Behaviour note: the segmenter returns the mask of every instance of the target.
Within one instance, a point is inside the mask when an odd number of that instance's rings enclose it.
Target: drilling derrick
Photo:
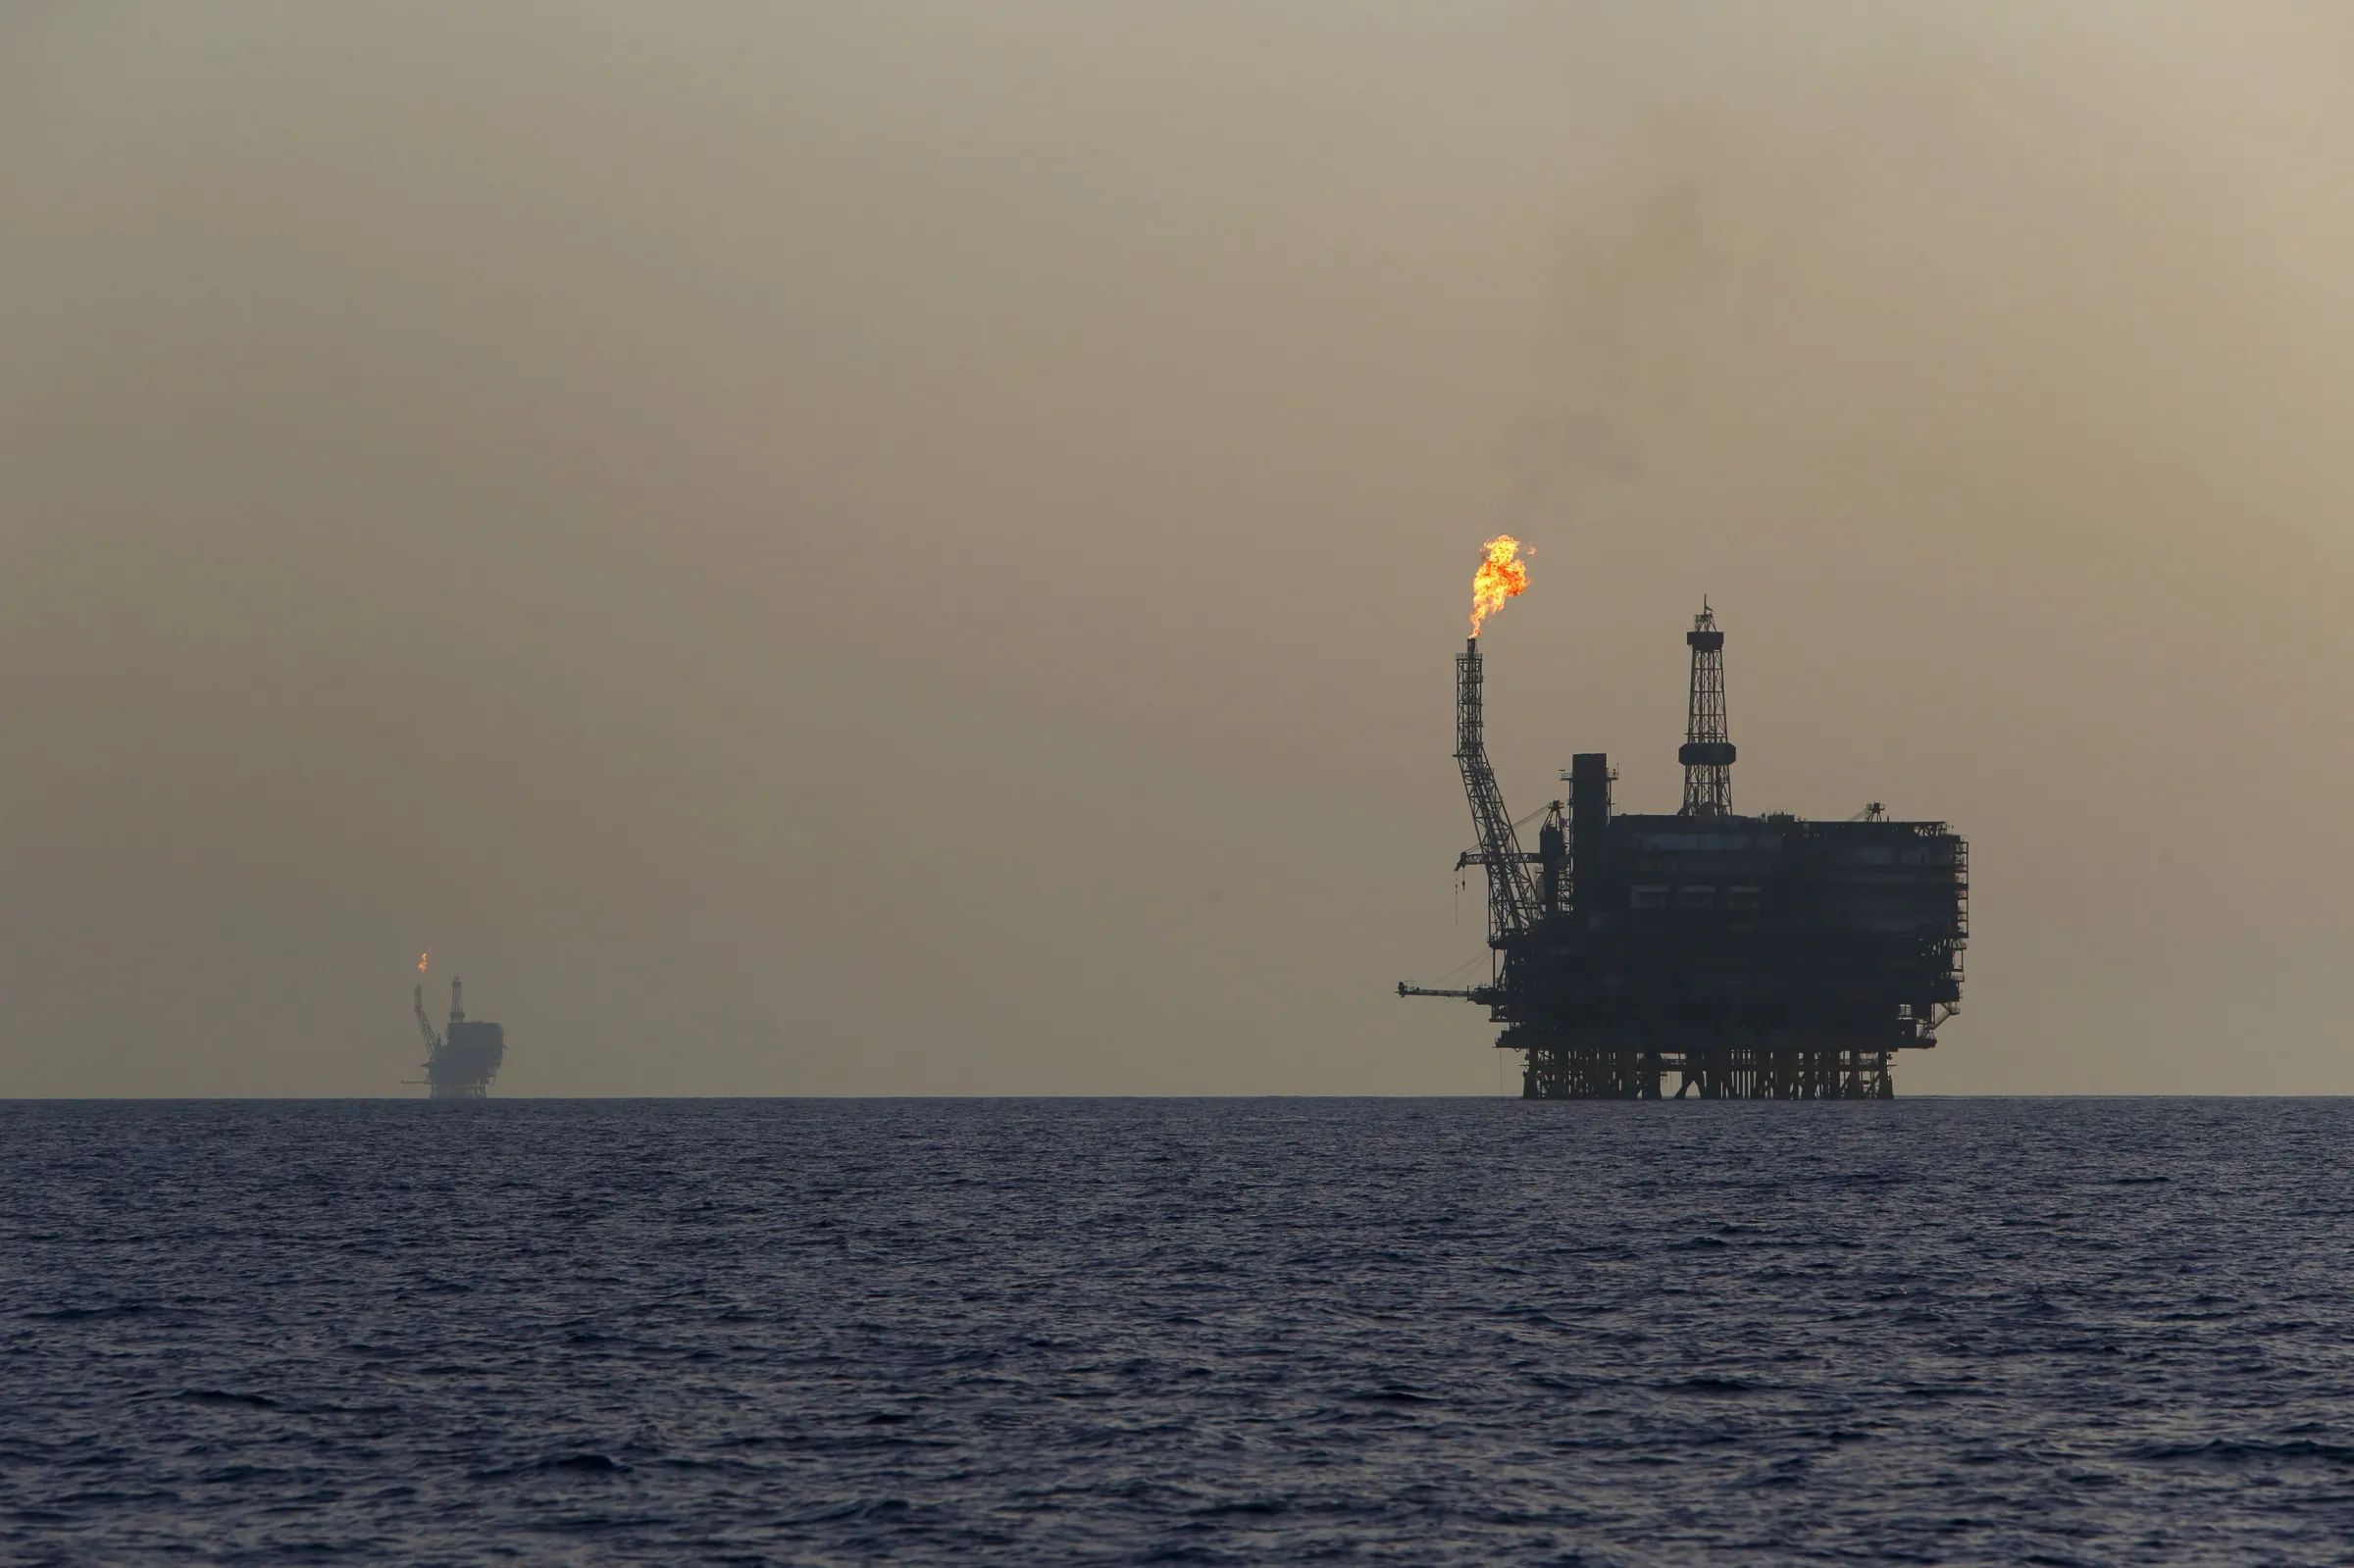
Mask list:
[[[1455,755],[1460,767],[1479,847],[1459,857],[1457,869],[1478,864],[1487,870],[1490,943],[1532,929],[1542,907],[1537,887],[1527,868],[1537,858],[1523,852],[1484,747],[1483,662],[1476,635],[1458,658],[1458,741]]]
[[[1725,817],[1731,814],[1730,769],[1736,754],[1727,729],[1722,659],[1724,637],[1704,598],[1704,606],[1686,639],[1691,651],[1687,736],[1678,756],[1686,772],[1681,815],[1687,817]]]

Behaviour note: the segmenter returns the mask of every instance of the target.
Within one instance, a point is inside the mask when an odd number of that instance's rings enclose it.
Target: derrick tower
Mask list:
[[[1724,636],[1704,597],[1704,606],[1686,639],[1691,651],[1687,737],[1678,754],[1686,772],[1680,815],[1688,817],[1723,817],[1731,815],[1730,768],[1737,755],[1727,729],[1722,659]]]

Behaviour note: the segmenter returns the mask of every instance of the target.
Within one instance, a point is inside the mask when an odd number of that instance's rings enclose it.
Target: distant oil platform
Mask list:
[[[504,1059],[503,1028],[499,1023],[466,1019],[462,1002],[462,980],[452,979],[451,1003],[445,1034],[436,1031],[425,1010],[422,977],[413,995],[415,1020],[429,1054],[424,1066],[431,1099],[483,1099]],[[421,978],[427,966],[422,956],[418,967]]]
[[[1547,805],[1535,852],[1523,851],[1484,749],[1481,622],[1526,584],[1514,539],[1494,540],[1476,582],[1472,635],[1457,660],[1457,752],[1479,843],[1457,863],[1485,869],[1491,981],[1462,990],[1399,986],[1398,994],[1468,998],[1504,1026],[1496,1045],[1525,1053],[1524,1098],[1663,1098],[1665,1076],[1677,1074],[1676,1098],[1892,1098],[1891,1054],[1935,1045],[1935,1030],[1958,1010],[1968,931],[1968,844],[1942,822],[1890,820],[1876,802],[1844,822],[1734,814],[1723,676],[1724,635],[1706,604],[1686,636],[1691,658],[1683,803],[1674,815],[1614,815],[1607,754],[1576,754],[1566,775],[1569,800]]]

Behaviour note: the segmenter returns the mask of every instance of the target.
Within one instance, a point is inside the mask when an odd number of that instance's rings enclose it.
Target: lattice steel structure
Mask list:
[[[1727,725],[1722,655],[1724,637],[1704,598],[1704,607],[1686,637],[1691,653],[1687,736],[1678,754],[1686,772],[1681,815],[1689,817],[1719,817],[1731,814],[1730,771],[1736,755]]]
[[[1520,848],[1514,824],[1505,805],[1484,746],[1483,690],[1484,673],[1478,638],[1473,635],[1458,658],[1457,759],[1462,776],[1478,845],[1458,858],[1458,870],[1476,864],[1487,868],[1490,935],[1527,930],[1537,916],[1541,898],[1528,871],[1529,858]]]

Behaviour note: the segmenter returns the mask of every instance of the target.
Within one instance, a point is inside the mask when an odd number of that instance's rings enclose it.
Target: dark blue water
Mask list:
[[[1360,1101],[203,1103],[0,1104],[0,1558],[24,1562],[653,1562],[2145,1563],[2354,1562],[2354,1324],[2347,1102],[2067,1101],[1610,1105]]]

